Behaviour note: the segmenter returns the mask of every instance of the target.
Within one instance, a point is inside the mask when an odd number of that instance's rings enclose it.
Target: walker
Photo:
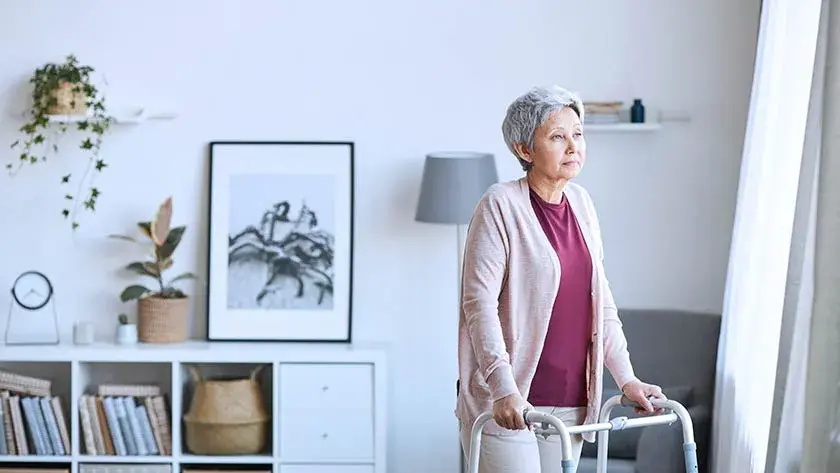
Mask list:
[[[542,435],[546,438],[551,435],[560,435],[562,448],[562,473],[573,473],[577,470],[571,455],[571,435],[598,431],[597,448],[596,473],[607,473],[607,452],[609,431],[616,431],[672,423],[679,420],[682,426],[685,464],[687,473],[698,473],[698,467],[692,420],[687,410],[679,403],[672,400],[650,399],[653,407],[665,409],[665,413],[634,418],[623,416],[610,419],[611,410],[618,405],[624,406],[639,407],[637,403],[621,395],[615,395],[606,401],[600,414],[599,422],[594,424],[567,426],[557,417],[540,411],[525,409],[523,413],[526,424],[542,423],[534,429],[535,434]],[[471,446],[469,456],[469,473],[478,473],[481,436],[484,427],[492,418],[492,412],[484,412],[478,416],[471,431]]]

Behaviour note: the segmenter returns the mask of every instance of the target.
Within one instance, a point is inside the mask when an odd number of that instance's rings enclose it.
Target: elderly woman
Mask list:
[[[529,406],[555,415],[567,424],[596,423],[602,401],[602,381],[605,365],[624,394],[642,406],[642,412],[654,413],[649,397],[664,398],[660,387],[642,382],[634,374],[622,328],[604,269],[601,232],[592,199],[582,187],[570,181],[579,174],[586,160],[582,101],[560,87],[534,88],[516,99],[509,107],[501,128],[506,143],[526,173],[521,179],[492,185],[479,202],[469,225],[465,249],[459,331],[459,390],[456,413],[461,423],[461,441],[465,453],[470,451],[470,431],[477,414],[492,409],[493,419],[485,427],[479,460],[482,473],[560,472],[561,462],[559,437],[538,438],[524,422],[523,409]],[[574,458],[578,462],[583,440],[594,441],[596,435],[573,436]]]

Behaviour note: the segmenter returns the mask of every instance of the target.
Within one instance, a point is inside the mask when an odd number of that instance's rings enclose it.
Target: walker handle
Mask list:
[[[561,469],[562,473],[573,473],[576,469],[575,461],[572,457],[572,448],[570,435],[563,421],[552,415],[537,410],[531,407],[527,407],[523,409],[523,417],[526,425],[542,422],[549,424],[557,430],[561,438],[562,447],[561,452],[562,457],[561,462]]]
[[[622,394],[621,401],[620,399],[620,404],[625,407],[631,407],[641,409],[645,409],[642,405],[635,401]],[[654,396],[650,395],[646,397],[650,402],[656,399]],[[654,410],[658,409],[654,404]]]
[[[526,406],[523,410],[522,414],[524,421],[527,427],[533,423],[533,420],[530,419],[531,415],[530,417],[531,412],[533,412],[532,408],[530,406]]]

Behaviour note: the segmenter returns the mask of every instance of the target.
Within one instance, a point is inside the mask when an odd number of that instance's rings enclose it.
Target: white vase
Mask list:
[[[117,326],[116,337],[116,343],[123,345],[130,344],[134,344],[138,342],[138,337],[137,326],[134,324],[120,324]]]

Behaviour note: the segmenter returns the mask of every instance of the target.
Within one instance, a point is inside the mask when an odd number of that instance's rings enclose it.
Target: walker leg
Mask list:
[[[481,448],[481,433],[486,423],[492,419],[492,413],[482,413],[476,420],[471,430],[471,435],[470,448],[468,454],[468,473],[479,473],[479,459]]]
[[[694,436],[694,429],[692,420],[690,415],[682,404],[669,400],[657,401],[652,400],[654,407],[670,409],[675,414],[681,423],[683,434],[683,441],[684,461],[686,469],[686,473],[698,473],[697,448]],[[605,403],[602,413],[602,421],[609,418],[610,411],[617,405],[638,407],[638,404],[621,395],[616,395]],[[598,466],[598,473],[605,473],[606,467],[606,458],[604,458],[602,464],[601,451],[599,447]],[[604,457],[606,457],[606,444],[604,447]]]
[[[561,460],[562,473],[575,473],[576,469],[575,467],[574,460],[571,459]]]
[[[687,473],[698,473],[698,466],[696,448],[696,443],[692,441],[683,444],[686,470]]]
[[[596,473],[606,473],[607,471],[608,448],[609,436],[609,430],[602,430],[597,432],[597,445],[596,468]],[[600,422],[608,422],[614,405],[608,402],[601,411]]]

